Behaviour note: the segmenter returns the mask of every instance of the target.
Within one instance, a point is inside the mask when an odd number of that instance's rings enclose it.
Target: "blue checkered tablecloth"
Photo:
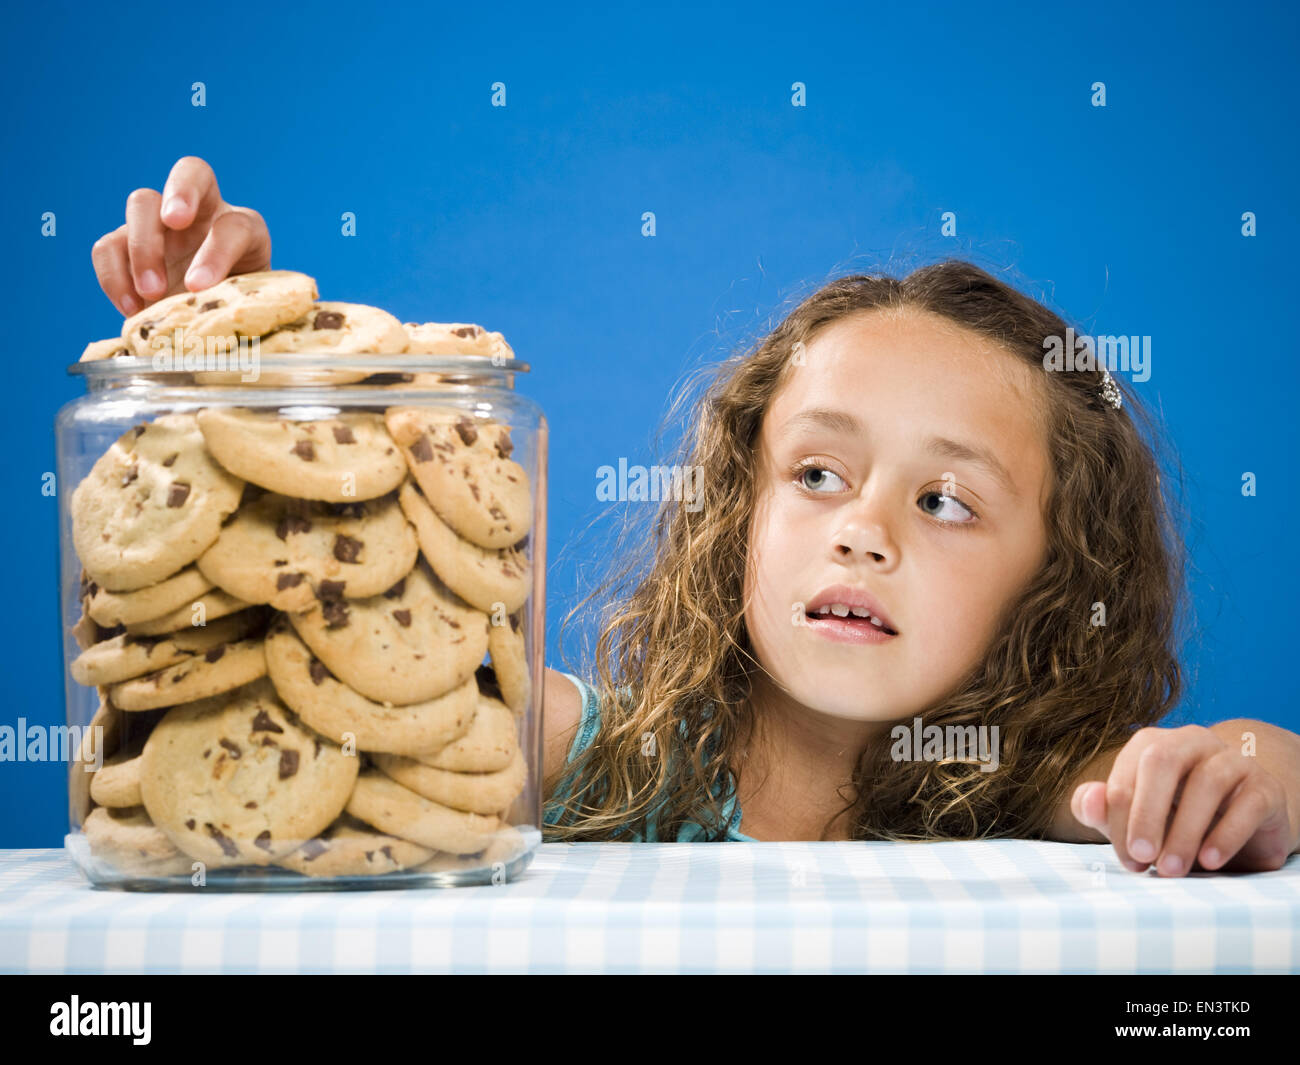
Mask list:
[[[290,893],[142,893],[92,889],[62,850],[0,850],[0,971],[7,973],[523,973],[1058,973],[1300,973],[1300,855],[1276,873],[1198,874],[1176,880],[1124,871],[1110,846],[1024,841],[914,844],[850,842],[626,844],[543,844],[521,877],[507,884],[445,889]]]

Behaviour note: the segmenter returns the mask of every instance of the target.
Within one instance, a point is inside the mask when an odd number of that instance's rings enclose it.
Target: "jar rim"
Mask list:
[[[481,355],[341,354],[329,352],[300,352],[263,355],[259,352],[256,357],[257,369],[318,371],[325,370],[360,371],[370,374],[393,372],[434,372],[489,374],[529,373],[530,365],[516,358],[504,359]],[[232,372],[241,369],[237,355],[224,356],[219,353],[201,357],[203,365],[187,366],[183,357],[173,364],[168,356],[141,357],[133,355],[73,363],[67,367],[68,374],[92,381],[109,381],[151,374],[173,374],[195,369],[201,372]]]

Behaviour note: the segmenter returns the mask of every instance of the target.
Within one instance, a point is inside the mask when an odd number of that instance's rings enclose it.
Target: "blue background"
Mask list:
[[[853,2],[531,10],[531,5],[235,5],[195,13],[178,4],[44,5],[8,10],[0,77],[7,106],[0,226],[9,309],[5,433],[5,695],[0,723],[62,721],[55,500],[40,494],[42,472],[54,469],[53,414],[83,387],[64,372],[88,341],[119,332],[121,318],[100,291],[89,259],[92,241],[120,224],[130,190],[161,185],[178,157],[195,153],[212,163],[227,201],[257,207],[270,224],[274,266],[311,272],[325,297],[381,305],[403,320],[471,320],[502,331],[534,371],[518,382],[545,410],[552,426],[548,664],[560,664],[556,622],[587,586],[610,510],[594,500],[598,466],[655,461],[648,448],[671,391],[691,368],[725,357],[830,276],[893,261],[905,268],[953,254],[999,270],[1090,332],[1153,336],[1152,376],[1141,392],[1162,414],[1186,468],[1197,629],[1188,648],[1189,688],[1178,720],[1259,717],[1300,731],[1290,674],[1297,579],[1291,548],[1296,524],[1293,317],[1297,15],[1284,4],[1079,5],[907,5],[906,11]],[[0,764],[0,846],[59,846],[66,827],[64,765]],[[357,212],[358,236],[340,237],[341,212]],[[939,236],[942,212],[957,212],[958,236]],[[1259,236],[1241,236],[1242,211],[1257,213]],[[1241,472],[1258,475],[1258,496],[1242,498]],[[505,82],[508,107],[490,107],[491,84]],[[207,84],[207,107],[190,106],[192,82]],[[1089,105],[1096,80],[1107,83],[1108,107]],[[57,237],[41,236],[42,212],[57,213]],[[641,236],[641,213],[656,212],[657,236]],[[793,82],[807,83],[807,107],[791,106]]]

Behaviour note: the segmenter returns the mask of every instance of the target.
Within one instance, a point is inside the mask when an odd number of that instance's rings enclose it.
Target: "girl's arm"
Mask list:
[[[583,699],[577,687],[559,671],[547,667],[545,671],[542,709],[543,759],[543,795],[549,795],[564,771],[568,752],[576,735],[582,717]]]
[[[1139,873],[1153,864],[1162,875],[1182,875],[1198,863],[1202,870],[1258,871],[1280,868],[1291,853],[1300,853],[1300,735],[1253,719],[1232,719],[1207,728],[1191,725],[1178,728],[1147,728],[1136,732],[1122,749],[1096,757],[1074,779],[1070,797],[1057,808],[1049,838],[1070,842],[1113,842],[1122,863]]]

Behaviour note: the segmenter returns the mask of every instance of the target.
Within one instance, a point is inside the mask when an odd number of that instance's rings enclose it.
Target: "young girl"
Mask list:
[[[1153,728],[1180,697],[1176,628],[1183,600],[1181,547],[1153,456],[1132,420],[1133,399],[1101,370],[1045,370],[1046,344],[1067,338],[1066,321],[967,262],[944,262],[897,278],[841,277],[807,298],[747,355],[727,361],[689,418],[680,466],[697,472],[698,498],[661,502],[638,554],[622,545],[611,555],[626,562],[596,594],[613,593],[586,676],[547,670],[544,707],[546,839],[551,840],[935,839],[1004,836],[1111,842],[1127,868],[1178,876],[1192,869],[1275,869],[1300,848],[1300,737],[1262,722],[1236,719],[1210,728]],[[93,257],[103,290],[127,315],[164,295],[270,265],[270,240],[259,214],[223,202],[208,164],[188,156],[175,165],[162,194],[139,189],[128,199],[127,224],[97,241]]]
[[[1225,722],[1220,731],[1151,729],[1179,700],[1176,623],[1183,596],[1181,548],[1152,453],[1143,443],[1116,381],[1100,370],[1049,372],[1043,366],[1050,337],[1065,343],[1064,320],[971,264],[945,261],[904,278],[845,276],[808,297],[748,355],[725,362],[691,415],[678,466],[701,470],[702,497],[663,505],[649,532],[634,527],[611,556],[630,559],[596,595],[624,584],[606,617],[588,675],[566,674],[583,695],[578,731],[545,815],[551,840],[937,839],[989,836],[1114,840],[1127,865],[1178,876],[1200,852],[1203,867],[1276,868],[1296,846],[1297,736],[1258,722]],[[907,742],[922,723],[993,736],[996,758],[964,759]],[[1252,763],[1236,749],[1243,732],[1267,733],[1276,779],[1252,781],[1253,797],[1233,796]],[[1091,789],[1116,764],[1112,788]],[[1173,793],[1197,766],[1192,792]],[[1165,829],[1176,800],[1185,816]]]

